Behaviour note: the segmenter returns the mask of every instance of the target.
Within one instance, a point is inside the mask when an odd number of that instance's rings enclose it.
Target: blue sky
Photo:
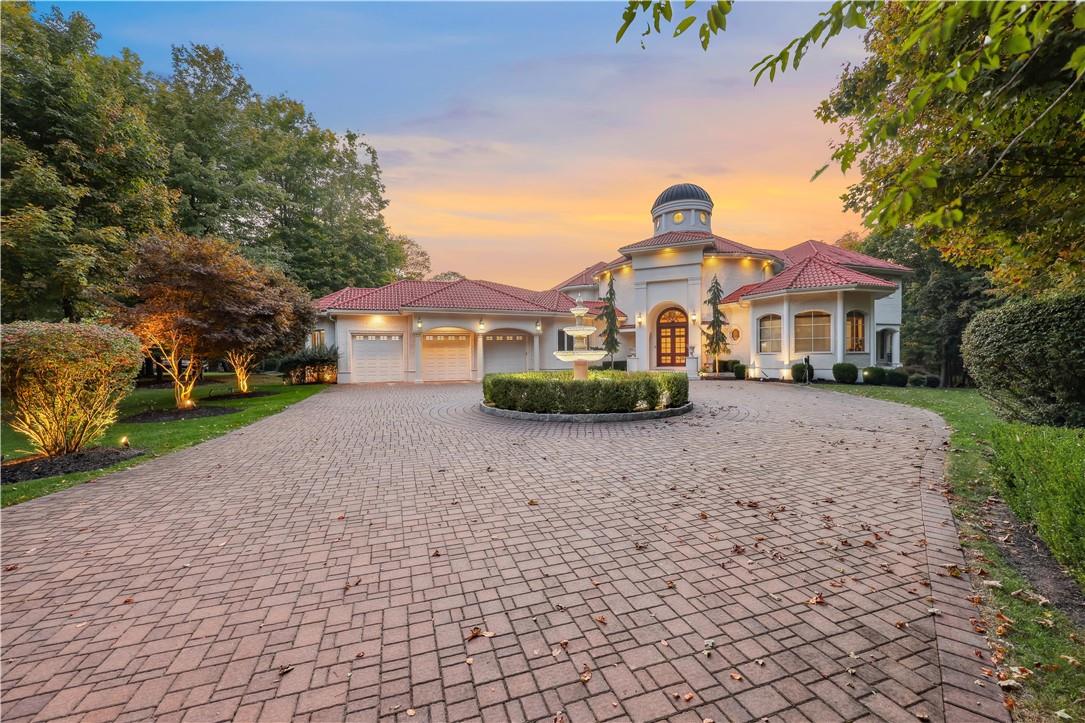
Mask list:
[[[829,91],[842,63],[862,59],[859,38],[852,34],[811,55],[799,72],[753,88],[749,66],[808,27],[823,6],[797,3],[740,3],[731,14],[728,29],[705,54],[694,38],[650,37],[644,50],[634,29],[620,45],[613,43],[622,7],[619,3],[59,3],[63,11],[81,10],[94,22],[102,36],[100,51],[135,50],[150,71],[168,72],[170,45],[194,42],[222,46],[258,92],[296,97],[328,128],[361,131],[378,150],[391,203],[386,215],[393,230],[415,237],[433,256],[435,271],[453,268],[472,276],[543,288],[597,260],[614,258],[616,247],[650,235],[649,206],[657,191],[679,179],[702,183],[717,202],[714,231],[742,242],[778,248],[810,237],[832,240],[859,222],[841,211],[839,196],[847,182],[836,173],[809,184],[810,174],[826,160],[834,131],[812,117],[816,104]]]

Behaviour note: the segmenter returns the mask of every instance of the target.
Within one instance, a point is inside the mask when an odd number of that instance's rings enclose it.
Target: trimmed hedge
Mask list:
[[[337,346],[327,347],[311,347],[281,359],[278,368],[290,384],[303,384],[322,383],[336,380],[339,356]]]
[[[832,368],[832,373],[835,381],[840,383],[849,384],[854,384],[858,378],[858,370],[857,366],[851,363],[835,363]]]
[[[487,374],[483,381],[483,394],[485,403],[499,408],[538,413],[590,414],[627,412],[678,407],[688,403],[688,378],[684,373],[670,372],[648,372],[590,371],[588,380],[573,380],[571,371],[556,372],[539,372]]]
[[[925,385],[929,388],[938,388],[941,383],[940,377],[936,375],[930,374],[925,375]]]
[[[623,371],[627,370],[627,360],[615,360],[612,365],[610,361],[606,360],[599,365],[590,367],[591,369],[608,370],[612,369],[615,370]]]
[[[791,373],[792,381],[796,383],[802,383],[812,380],[807,378],[808,369],[810,372],[812,369],[803,363],[798,363],[791,366]]]
[[[887,385],[897,387],[904,387],[907,385],[909,378],[908,374],[901,368],[897,368],[886,371],[885,380]]]
[[[735,362],[732,366],[732,371],[736,379],[740,380],[744,380],[746,377],[746,372],[747,366],[739,362]]]
[[[886,372],[883,368],[874,366],[876,367],[866,367],[862,370],[863,380],[864,384],[877,385],[881,385],[885,383],[886,379]]]
[[[925,387],[927,378],[925,374],[917,373],[909,376],[907,380],[907,386],[912,387]]]
[[[1010,302],[1000,307],[979,312],[969,324],[963,335],[962,353],[966,368],[996,412],[1004,418],[1036,424],[1078,427],[1085,426],[1085,383],[1081,380],[1085,366],[1085,290],[1044,299],[1028,299]]]
[[[1079,579],[1085,581],[1085,431],[1014,423],[995,425],[992,435],[995,469],[1007,503],[1020,518],[1034,524],[1039,535],[1047,544],[1057,558],[1076,572]]]

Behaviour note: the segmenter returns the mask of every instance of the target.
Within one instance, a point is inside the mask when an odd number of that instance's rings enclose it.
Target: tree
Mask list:
[[[870,28],[865,37],[867,56],[861,65],[845,69],[835,90],[817,111],[823,122],[838,124],[842,139],[834,149],[831,160],[844,171],[858,163],[863,177],[846,195],[846,206],[865,213],[867,225],[887,230],[906,225],[945,230],[925,237],[951,262],[990,269],[993,280],[1006,291],[1030,293],[1081,285],[1085,276],[1085,204],[1082,197],[1085,159],[1085,95],[1080,88],[1085,71],[1085,5],[1060,2],[961,2],[893,3],[876,0],[840,0],[823,12],[808,32],[754,64],[755,80],[797,68],[814,43],[824,44],[847,28]],[[673,19],[669,2],[631,2],[624,13],[619,39],[638,17],[652,11],[647,35]],[[731,2],[712,3],[698,33],[705,49],[713,35],[725,29]],[[680,35],[698,20],[693,14],[677,22],[675,34]]]
[[[916,366],[939,374],[943,386],[957,386],[967,382],[960,348],[964,331],[972,317],[981,310],[1000,304],[983,269],[964,267],[949,263],[928,243],[923,243],[919,238],[924,232],[909,228],[899,228],[892,231],[877,231],[864,238],[855,249],[863,253],[910,267],[915,273],[903,281],[901,362],[907,366]]]
[[[415,241],[404,235],[398,234],[393,234],[390,240],[399,244],[403,252],[404,260],[402,266],[395,271],[396,280],[403,280],[412,279],[417,280],[424,279],[431,270],[431,260],[429,254]]]
[[[240,305],[233,319],[233,340],[228,342],[224,356],[233,368],[239,393],[249,393],[249,380],[253,366],[259,359],[272,354],[284,354],[292,352],[302,345],[313,323],[314,311],[311,298],[305,290],[276,269],[252,267],[253,274],[248,303]]]
[[[436,281],[454,281],[466,279],[466,276],[456,271],[443,271],[431,277],[431,280]]]
[[[131,333],[118,328],[94,324],[16,322],[3,328],[4,352],[2,359],[3,388],[12,429],[26,436],[38,452],[47,456],[56,456],[76,452],[100,438],[117,419],[117,409],[122,398],[131,391],[142,358],[138,339]]]
[[[146,92],[139,60],[132,53],[106,59],[95,52],[98,36],[85,16],[76,12],[67,17],[55,8],[40,21],[34,18],[30,4],[0,3],[4,37],[2,46],[3,92],[0,96],[2,171],[3,318],[77,319],[98,309],[104,294],[111,293],[122,280],[138,236],[171,223],[174,197],[165,185],[164,151],[144,112]]]
[[[241,256],[234,244],[212,237],[196,237],[174,231],[147,237],[141,241],[136,262],[129,271],[126,293],[132,305],[115,308],[113,315],[116,320],[133,331],[140,339],[145,353],[173,382],[175,400],[178,410],[195,407],[192,392],[202,372],[202,364],[209,359],[222,357],[239,346],[239,340],[250,333],[247,328],[239,328],[238,319],[250,319],[250,307],[259,301],[261,286],[256,280],[254,267]],[[251,333],[253,344],[262,337],[258,330]]]
[[[711,310],[711,316],[708,323],[708,328],[705,334],[705,349],[713,357],[713,372],[718,374],[718,356],[722,353],[726,353],[730,351],[724,330],[726,322],[720,308],[724,296],[722,288],[718,280],[718,275],[714,275],[708,290],[708,297],[704,302]]]
[[[614,368],[614,354],[620,350],[619,328],[616,304],[616,296],[613,284],[613,278],[611,277],[608,284],[608,289],[604,299],[604,304],[601,314],[604,322],[603,337],[603,349],[610,355],[610,367]]]

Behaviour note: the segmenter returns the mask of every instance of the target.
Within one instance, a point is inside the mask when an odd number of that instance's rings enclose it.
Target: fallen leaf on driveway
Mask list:
[[[732,679],[736,681],[742,681],[743,677],[740,673],[736,672],[731,672],[730,675],[731,679]]]
[[[580,680],[586,684],[592,677],[592,672],[588,664],[585,663],[580,674]]]
[[[595,620],[599,623],[605,625],[607,624],[607,619],[605,615],[598,615],[600,616],[596,616]]]
[[[481,636],[482,632],[481,628],[477,626],[473,626],[470,630],[466,640],[471,640]]]
[[[805,604],[812,605],[822,605],[827,604],[822,593],[818,592],[817,594],[807,600]]]
[[[532,498],[528,500],[528,505],[532,506],[536,506],[540,504],[539,503],[538,500]]]

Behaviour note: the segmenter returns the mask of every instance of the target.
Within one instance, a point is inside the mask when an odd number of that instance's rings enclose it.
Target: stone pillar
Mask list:
[[[899,328],[892,331],[892,354],[891,365],[895,367],[901,365],[902,361],[900,355],[900,331]]]
[[[537,332],[532,335],[533,355],[532,369],[535,371],[540,371],[540,342],[541,332]]]
[[[836,361],[839,363],[844,361],[844,357],[846,341],[846,316],[843,291],[837,291],[836,296],[836,323],[833,325],[836,330],[836,340],[837,344],[836,353]]]

